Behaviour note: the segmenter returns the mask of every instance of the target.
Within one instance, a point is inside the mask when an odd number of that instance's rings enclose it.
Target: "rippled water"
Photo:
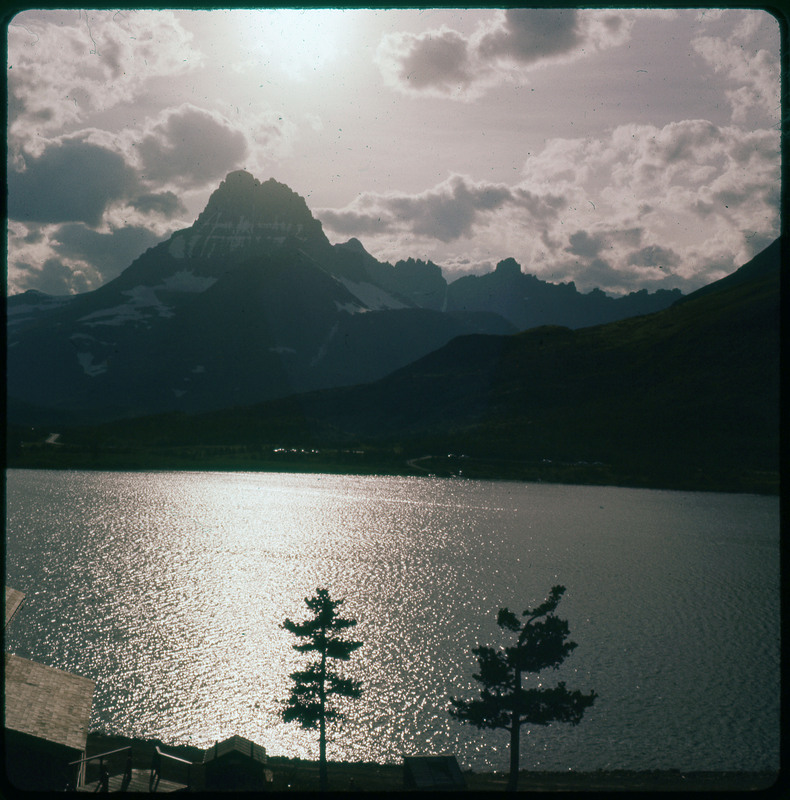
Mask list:
[[[304,599],[320,585],[347,601],[341,610],[360,622],[353,632],[365,644],[346,666],[346,674],[363,680],[363,697],[344,706],[348,719],[331,730],[330,759],[398,761],[405,754],[453,752],[465,768],[502,769],[507,766],[507,733],[479,730],[449,718],[447,695],[472,696],[477,665],[470,648],[500,641],[495,612],[504,604],[518,612],[541,601],[555,583],[568,587],[557,613],[568,620],[576,649],[560,670],[540,676],[547,684],[563,679],[572,687],[600,695],[579,725],[523,729],[522,769],[778,769],[779,755],[779,500],[755,496],[435,479],[251,473],[104,473],[12,470],[7,473],[7,583],[28,596],[7,634],[6,650],[97,680],[92,728],[202,747],[236,733],[251,738],[272,754],[316,758],[316,734],[279,720],[280,703],[289,695],[289,674],[305,662],[280,622],[307,617]]]

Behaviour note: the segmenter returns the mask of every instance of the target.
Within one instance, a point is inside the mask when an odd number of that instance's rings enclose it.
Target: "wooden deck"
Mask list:
[[[156,779],[152,786],[150,770],[132,769],[131,780],[127,780],[123,774],[115,775],[109,778],[108,792],[160,793],[182,791],[186,791],[188,787],[184,784],[166,780]],[[77,788],[77,792],[98,792],[98,780]]]

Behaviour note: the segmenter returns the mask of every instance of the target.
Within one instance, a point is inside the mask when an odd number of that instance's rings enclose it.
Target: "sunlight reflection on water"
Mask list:
[[[778,504],[775,498],[432,479],[238,473],[96,473],[11,471],[7,475],[7,582],[28,596],[8,635],[8,650],[97,680],[92,726],[113,732],[205,747],[237,732],[262,744],[270,754],[315,758],[316,736],[278,718],[292,671],[304,664],[281,621],[306,617],[305,599],[320,585],[346,601],[342,611],[359,622],[352,635],[365,643],[345,669],[365,685],[361,700],[342,704],[348,720],[334,727],[329,758],[398,761],[405,753],[454,752],[463,766],[501,769],[507,764],[506,733],[479,731],[452,720],[446,712],[448,694],[467,696],[475,689],[473,646],[498,642],[495,616],[500,605],[519,611],[541,600],[556,582],[569,588],[559,608],[579,646],[559,671],[541,677],[600,695],[580,725],[524,730],[523,768],[772,769],[778,766],[779,623]],[[747,627],[740,623],[743,608],[752,606],[760,602]]]

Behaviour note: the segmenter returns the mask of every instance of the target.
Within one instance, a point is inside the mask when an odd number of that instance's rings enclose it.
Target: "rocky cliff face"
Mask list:
[[[325,249],[330,247],[320,222],[313,217],[304,199],[285,185],[271,179],[262,183],[245,171],[231,172],[210,197],[207,205],[192,227],[172,237],[167,251],[175,258],[206,258],[253,253],[269,253],[289,241],[309,251]]]

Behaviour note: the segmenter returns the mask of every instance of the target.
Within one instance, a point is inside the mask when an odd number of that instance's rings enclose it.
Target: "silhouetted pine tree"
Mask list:
[[[554,586],[548,598],[536,608],[522,612],[526,619],[522,626],[517,616],[506,608],[500,609],[497,621],[501,628],[518,633],[515,645],[502,648],[479,647],[472,650],[479,662],[479,673],[472,676],[482,684],[479,699],[459,700],[451,697],[450,715],[481,728],[502,728],[510,731],[510,769],[507,789],[514,792],[518,785],[520,729],[524,723],[547,725],[554,721],[577,723],[598,695],[593,691],[588,694],[568,690],[563,681],[553,688],[522,688],[522,672],[535,673],[550,667],[557,668],[577,645],[566,640],[569,635],[568,623],[553,614],[565,590],[564,586]]]
[[[321,791],[327,791],[326,722],[340,717],[339,712],[327,703],[328,698],[333,694],[357,699],[361,693],[361,685],[359,681],[340,677],[328,664],[328,659],[348,660],[352,652],[363,644],[358,641],[346,641],[336,636],[339,632],[357,624],[357,620],[338,618],[336,609],[344,600],[333,601],[326,589],[318,589],[315,597],[304,599],[308,607],[314,613],[313,617],[301,623],[295,623],[286,618],[282,627],[305,641],[292,647],[299,652],[316,652],[319,657],[304,670],[291,673],[293,684],[290,697],[281,713],[285,722],[298,721],[303,728],[312,729],[319,726],[319,785]]]

